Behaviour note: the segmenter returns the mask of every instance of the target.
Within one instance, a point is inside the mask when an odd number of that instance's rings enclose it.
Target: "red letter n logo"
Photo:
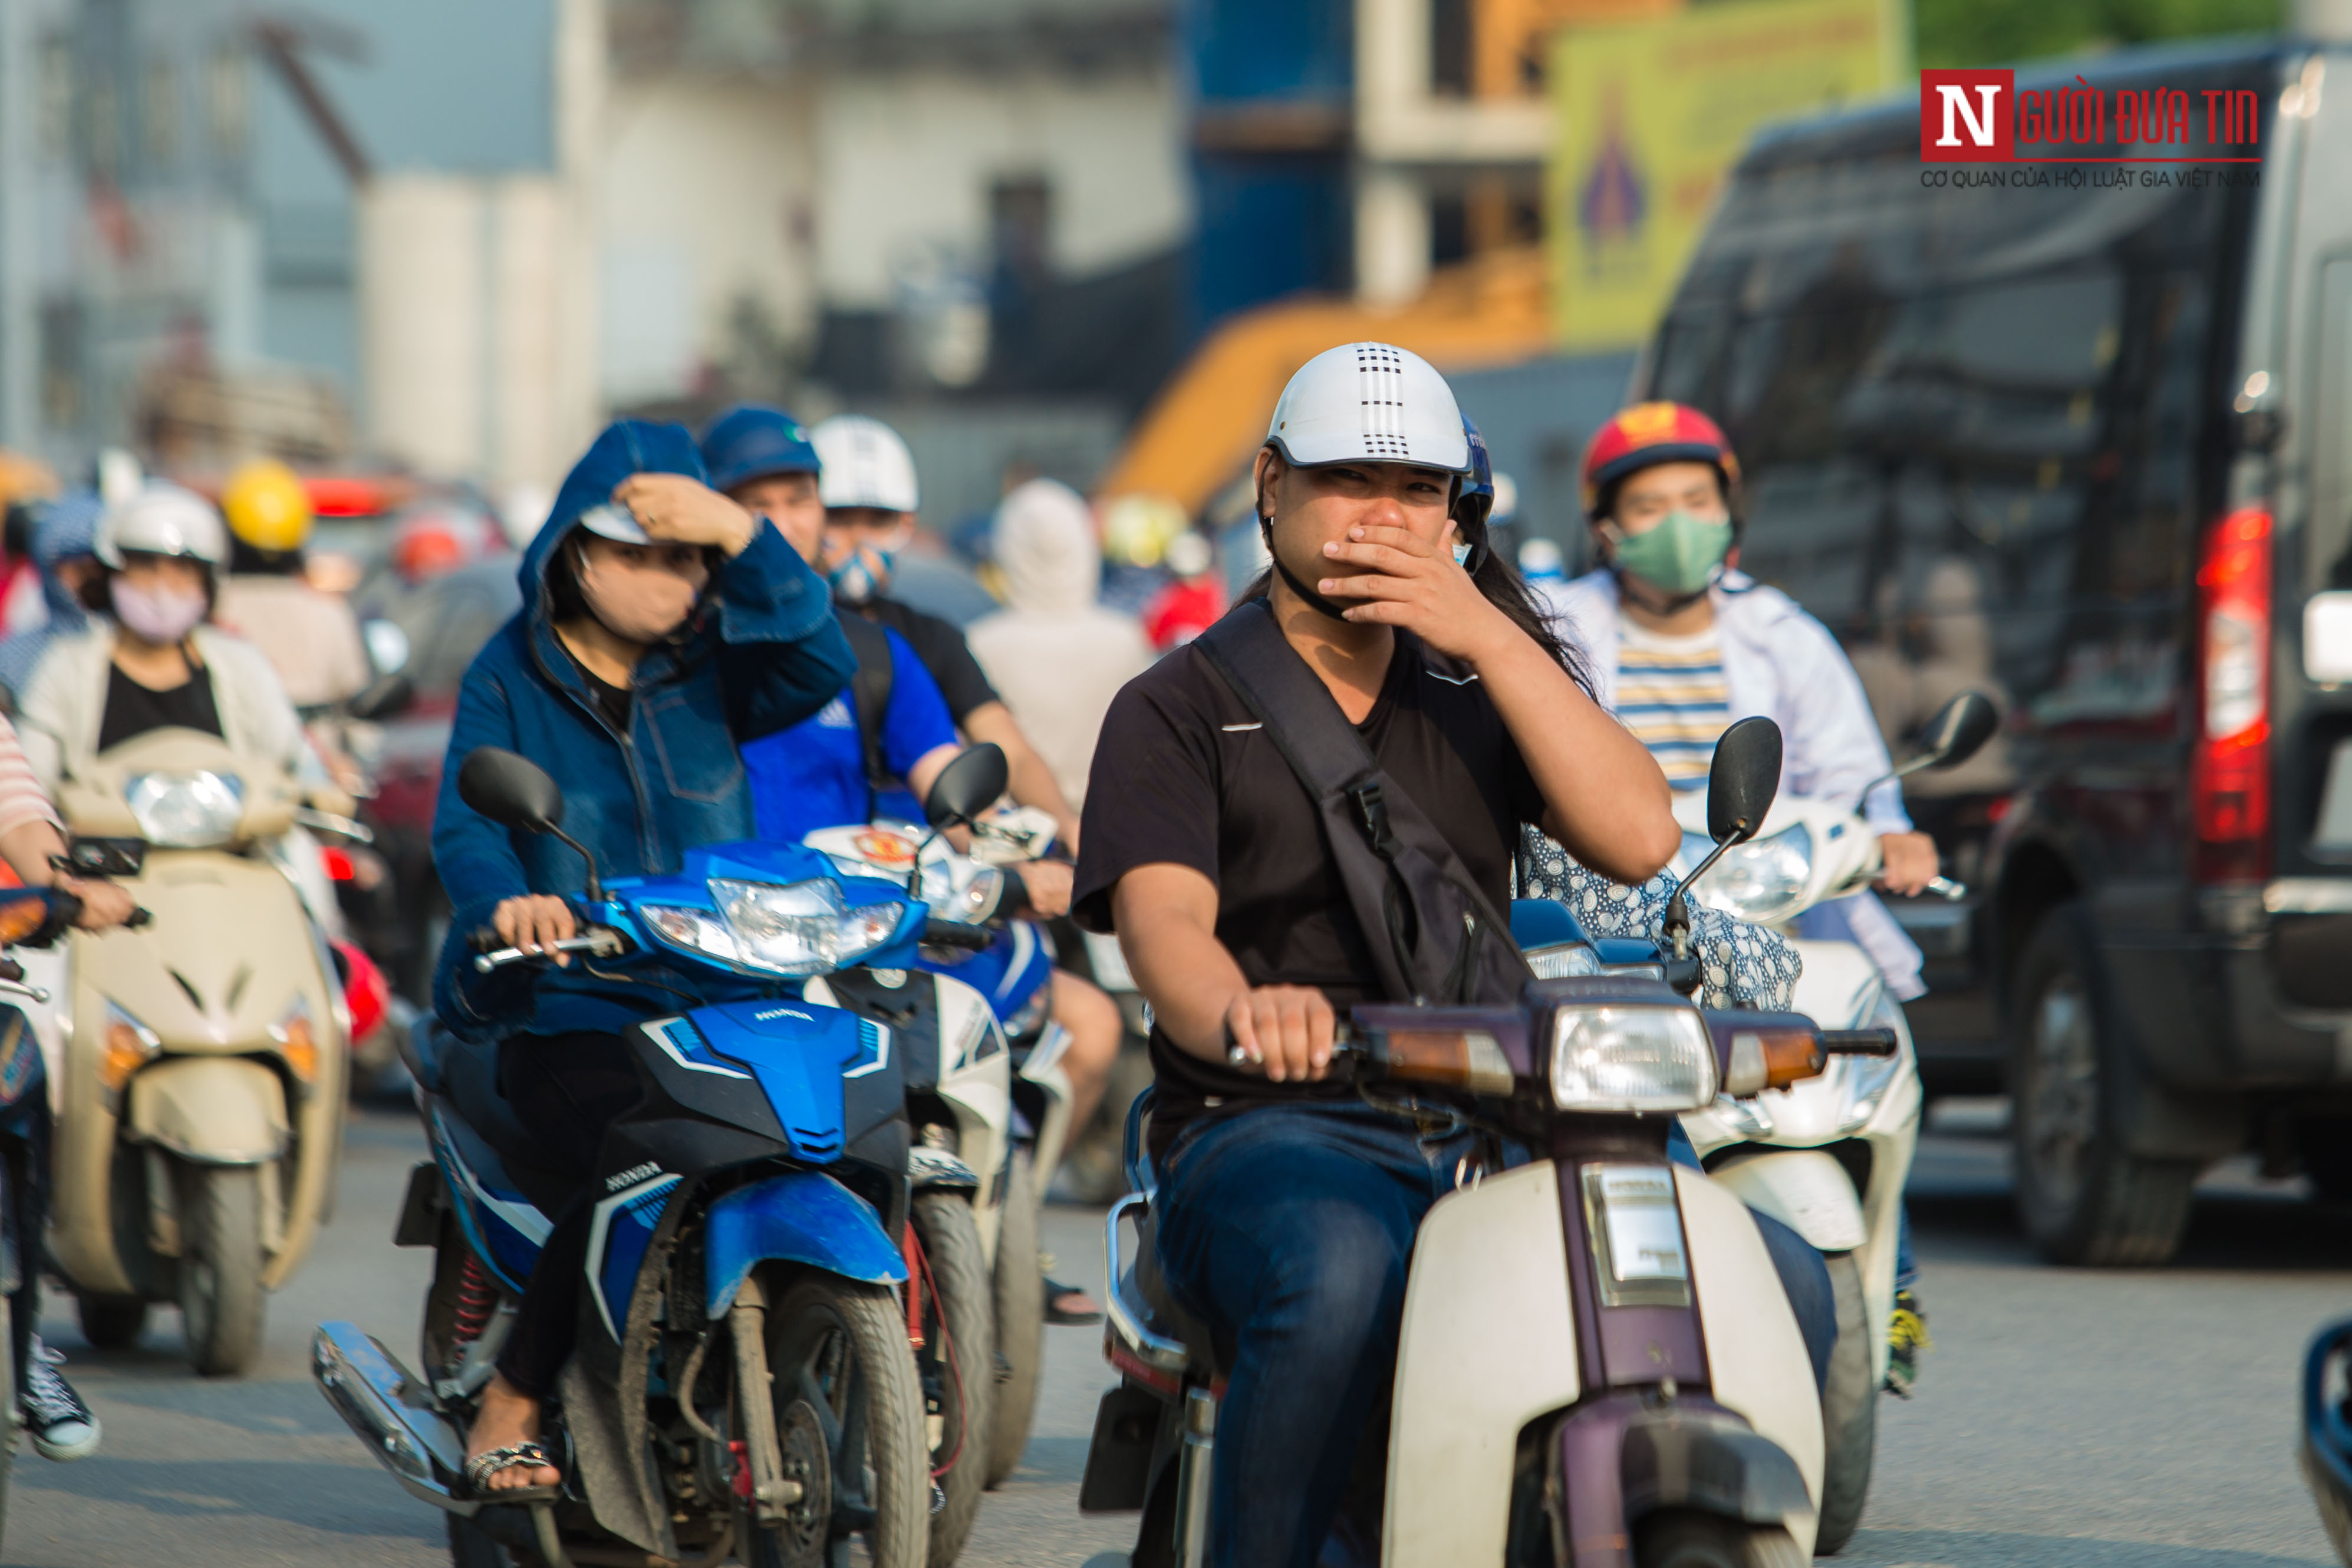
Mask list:
[[[1927,69],[1921,71],[1920,155],[1923,162],[2008,162],[2013,158],[2014,72],[2007,69]]]

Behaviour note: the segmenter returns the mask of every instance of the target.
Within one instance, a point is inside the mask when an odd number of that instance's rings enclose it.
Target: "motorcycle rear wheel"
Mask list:
[[[544,1561],[536,1552],[520,1552],[502,1546],[469,1520],[453,1515],[447,1518],[447,1537],[452,1568],[543,1568]]]
[[[136,1344],[144,1330],[149,1304],[141,1298],[84,1295],[77,1298],[79,1325],[86,1340],[93,1348],[110,1351],[127,1349]]]
[[[1038,1198],[1031,1151],[1022,1147],[1013,1152],[1004,1201],[994,1276],[996,1350],[1005,1364],[994,1389],[994,1407],[990,1426],[985,1485],[992,1490],[1010,1476],[1019,1464],[1032,1428],[1040,1382],[1044,1335],[1045,1286],[1040,1259]]]
[[[803,1562],[829,1562],[835,1547],[855,1534],[866,1535],[870,1568],[923,1568],[928,1558],[930,1485],[923,1394],[902,1311],[890,1289],[820,1273],[771,1279],[765,1347],[779,1427],[787,1428],[794,1401],[805,1401],[816,1416],[832,1461],[831,1507],[813,1559],[801,1552],[792,1523],[760,1531],[742,1554],[750,1568],[802,1568]]]
[[[1651,1515],[1636,1528],[1635,1563],[1638,1568],[1804,1568],[1806,1559],[1787,1530],[1780,1526],[1761,1526],[1688,1510],[1670,1510]]]

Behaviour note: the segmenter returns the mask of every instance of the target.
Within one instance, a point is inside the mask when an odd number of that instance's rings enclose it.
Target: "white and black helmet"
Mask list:
[[[229,554],[228,535],[219,512],[209,501],[184,488],[152,479],[128,496],[107,506],[96,529],[92,552],[107,567],[121,570],[126,554],[138,553],[194,559],[218,569],[226,563]]]
[[[1266,439],[1294,467],[1318,467],[1349,462],[1399,463],[1458,474],[1471,472],[1471,455],[1459,406],[1444,378],[1421,356],[1389,343],[1358,342],[1329,349],[1310,360],[1289,380],[1276,405]]]
[[[820,463],[819,484],[821,503],[828,510],[863,508],[898,512],[917,512],[920,504],[914,458],[901,437],[888,426],[866,416],[845,415],[824,420],[811,431],[809,439]]]

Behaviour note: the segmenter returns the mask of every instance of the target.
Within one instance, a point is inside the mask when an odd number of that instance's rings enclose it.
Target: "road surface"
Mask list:
[[[2002,1156],[1987,1106],[1958,1106],[1923,1143],[1914,1205],[1936,1348],[1914,1403],[1885,1402],[1877,1480],[1865,1526],[1841,1562],[1868,1568],[2318,1568],[2332,1562],[2293,1464],[2294,1389],[2302,1344],[2323,1321],[2352,1312],[2352,1215],[2323,1212],[2234,1171],[2209,1181],[2183,1259],[2165,1270],[2093,1273],[2048,1269],[2032,1261],[2008,1220]],[[162,1310],[139,1352],[102,1355],[83,1346],[68,1310],[54,1310],[45,1329],[107,1425],[103,1454],[70,1467],[19,1457],[0,1563],[27,1568],[249,1568],[268,1564],[414,1568],[446,1563],[436,1514],[406,1498],[348,1435],[311,1387],[305,1357],[310,1325],[323,1316],[352,1318],[408,1355],[427,1258],[387,1243],[394,1211],[421,1142],[408,1118],[379,1110],[360,1116],[350,1137],[341,1212],[301,1276],[272,1302],[267,1352],[255,1374],[232,1384],[196,1380],[179,1361],[176,1314]],[[1035,1438],[1019,1475],[988,1501],[963,1562],[974,1568],[1055,1568],[1127,1543],[1128,1520],[1080,1520],[1074,1506],[1096,1396],[1107,1382],[1097,1330],[1054,1330]],[[1099,1218],[1092,1211],[1055,1209],[1046,1230],[1066,1279],[1099,1276]]]

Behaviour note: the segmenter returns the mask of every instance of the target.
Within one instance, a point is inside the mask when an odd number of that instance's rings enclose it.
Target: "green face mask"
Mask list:
[[[1699,518],[1677,510],[1644,531],[1620,539],[1615,545],[1614,564],[1674,596],[1690,595],[1704,591],[1732,544],[1733,530],[1729,521]]]

